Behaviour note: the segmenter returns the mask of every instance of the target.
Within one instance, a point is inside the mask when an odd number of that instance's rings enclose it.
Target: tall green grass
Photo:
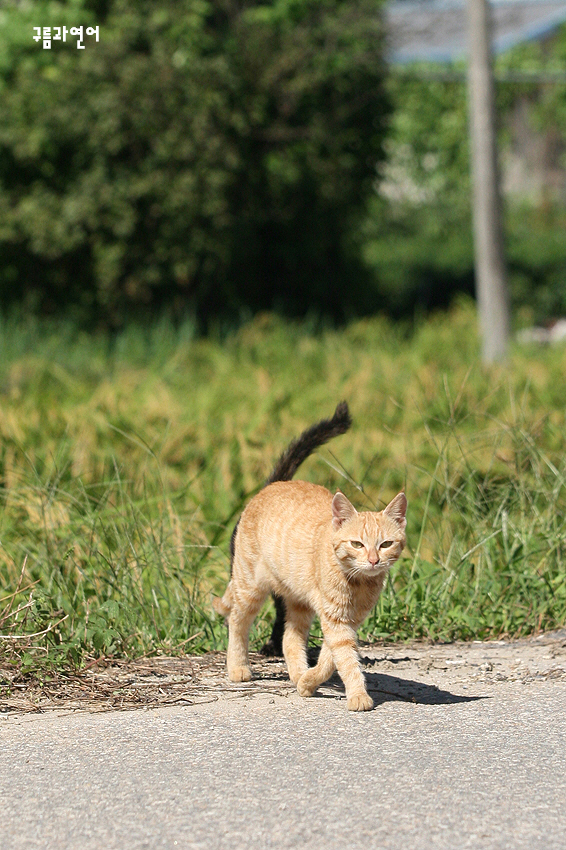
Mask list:
[[[482,638],[523,635],[565,624],[566,588],[564,564],[566,347],[515,349],[507,366],[484,370],[479,363],[474,308],[464,301],[448,314],[439,315],[410,328],[392,324],[384,317],[354,322],[339,332],[262,315],[236,332],[200,340],[189,323],[176,330],[164,320],[149,329],[131,326],[114,338],[81,335],[71,325],[5,320],[0,329],[0,635],[0,653],[15,663],[34,664],[40,659],[81,662],[86,656],[198,651],[225,645],[225,626],[211,614],[210,595],[222,589],[229,573],[228,543],[235,516],[265,478],[278,454],[305,426],[332,412],[337,401],[348,399],[355,420],[352,430],[305,462],[299,476],[345,492],[360,507],[381,507],[403,487],[409,496],[408,546],[375,610],[360,631],[363,638]],[[260,641],[268,631],[272,611],[268,606],[256,626],[253,640]]]

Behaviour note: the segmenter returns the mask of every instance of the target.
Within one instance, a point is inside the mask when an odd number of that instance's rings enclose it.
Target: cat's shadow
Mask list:
[[[367,665],[375,666],[375,659],[361,656],[361,660],[364,670],[367,688],[374,701],[375,706],[394,700],[424,705],[447,705],[472,702],[489,697],[485,696],[453,694],[434,685],[390,675],[384,673],[368,672]],[[314,696],[320,698],[334,698],[344,695],[344,687],[339,675],[335,672]],[[310,665],[316,664],[319,649],[311,647],[308,652]]]
[[[460,695],[444,690],[434,685],[390,675],[365,671],[365,677],[367,689],[374,701],[374,707],[390,701],[400,701],[423,705],[446,705],[471,702],[483,699],[488,697],[473,695]],[[344,695],[344,686],[336,672],[322,687],[327,693],[320,692],[316,695],[320,697],[334,698],[339,695]],[[328,693],[330,688],[335,693]]]
[[[386,702],[396,700],[424,705],[446,705],[470,702],[486,698],[482,696],[462,695],[452,693],[442,689],[435,685],[403,678],[386,674],[367,671],[367,665],[375,665],[375,659],[361,656],[361,661],[364,668],[367,689],[374,701],[374,705],[377,706]],[[326,687],[331,686],[344,693],[343,683],[336,672],[327,683]]]
[[[366,673],[365,676],[368,690],[376,705],[389,701],[398,700],[424,705],[446,705],[471,702],[487,698],[483,696],[455,694],[449,691],[443,690],[435,685],[378,673]]]

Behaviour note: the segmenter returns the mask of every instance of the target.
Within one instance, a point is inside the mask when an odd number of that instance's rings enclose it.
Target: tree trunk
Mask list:
[[[469,106],[473,196],[474,249],[476,290],[482,339],[482,358],[486,364],[505,358],[509,339],[509,304],[503,243],[502,210],[496,140],[495,104],[491,49],[491,9],[488,0],[468,0],[469,52]]]

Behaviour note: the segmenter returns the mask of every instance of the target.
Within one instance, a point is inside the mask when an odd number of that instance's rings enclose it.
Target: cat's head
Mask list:
[[[407,501],[404,493],[399,493],[381,512],[358,512],[344,495],[339,490],[335,495],[332,502],[333,546],[337,557],[344,572],[351,577],[373,576],[388,571],[399,557],[405,544],[405,534]]]

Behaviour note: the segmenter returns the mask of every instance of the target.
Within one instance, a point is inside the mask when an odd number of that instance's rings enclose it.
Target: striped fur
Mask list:
[[[345,685],[348,709],[367,710],[374,704],[367,692],[357,653],[356,630],[376,603],[388,571],[400,555],[405,543],[406,497],[400,492],[382,512],[358,512],[341,492],[334,495],[324,488],[302,481],[270,480],[266,486],[248,503],[235,530],[233,541],[232,576],[223,598],[214,600],[214,608],[228,620],[229,636],[227,663],[229,679],[237,682],[251,679],[248,655],[248,635],[253,620],[270,592],[284,600],[286,610],[283,650],[290,678],[302,696],[310,696],[337,669]],[[328,434],[330,419],[307,430],[280,458],[273,474],[292,476],[297,467],[313,448],[305,454],[305,446],[318,446],[321,433]],[[306,649],[309,630],[315,614],[320,618],[324,641],[316,667],[308,668]],[[345,404],[341,407],[349,424],[349,413]]]

